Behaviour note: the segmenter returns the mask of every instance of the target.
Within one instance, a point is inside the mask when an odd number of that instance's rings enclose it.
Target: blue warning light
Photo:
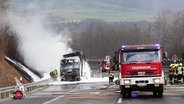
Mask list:
[[[137,94],[133,93],[131,95],[132,98],[136,98],[137,96]]]

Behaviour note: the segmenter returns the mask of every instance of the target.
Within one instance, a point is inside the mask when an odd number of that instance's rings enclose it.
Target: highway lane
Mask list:
[[[175,104],[183,104],[184,92],[184,87],[182,86],[172,86],[170,85],[166,87],[163,98],[158,98],[153,96],[151,92],[133,92],[136,96],[137,97],[127,98],[125,99],[120,97],[122,96],[119,94],[119,90],[117,85],[113,85],[109,86],[107,82],[103,83],[98,83],[78,84],[74,84],[54,85],[50,86],[47,88],[31,94],[28,94],[26,98],[18,100],[11,100],[1,103],[0,104]]]
[[[47,88],[34,93],[30,94],[27,95],[26,98],[18,100],[9,100],[5,102],[1,103],[2,104],[105,104],[113,104],[117,100],[119,93],[114,93],[114,88],[109,89],[108,86],[108,82],[104,82],[106,83],[99,83],[81,84],[73,84],[55,85],[50,86]]]
[[[163,98],[152,97],[154,96],[150,93],[141,93],[136,96],[138,97],[127,99],[122,99],[121,104],[183,104],[184,102],[183,103],[184,99],[183,101],[184,96],[184,92],[165,92]]]

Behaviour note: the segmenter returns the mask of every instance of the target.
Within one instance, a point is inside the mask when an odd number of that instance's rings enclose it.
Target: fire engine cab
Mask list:
[[[110,67],[111,62],[110,64],[111,58],[110,56],[105,56],[105,59],[102,60],[100,64],[100,68],[102,72],[106,72],[109,71],[111,66]]]
[[[119,75],[120,81],[120,85],[121,93],[123,98],[132,96],[131,95],[132,91],[152,91],[154,96],[162,97],[164,88],[163,89],[164,81],[164,73],[162,69],[162,57],[161,46],[158,44],[151,44],[147,45],[122,45],[118,52],[119,58],[119,67],[120,71]]]

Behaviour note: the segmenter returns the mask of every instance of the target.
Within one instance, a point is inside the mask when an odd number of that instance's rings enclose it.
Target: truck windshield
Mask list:
[[[158,53],[160,52],[156,51],[146,51],[140,52],[141,51],[137,52],[123,52],[123,60],[121,61],[126,62],[150,62],[154,61],[155,62],[161,60],[159,58],[159,54]]]
[[[68,62],[66,63],[62,63],[61,65],[62,69],[69,69],[76,68],[80,68],[80,66],[79,62]]]

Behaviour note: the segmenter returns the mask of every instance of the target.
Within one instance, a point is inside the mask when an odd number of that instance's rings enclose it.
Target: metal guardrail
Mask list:
[[[49,81],[49,79],[47,79],[37,82],[35,82],[27,84],[24,84],[25,90],[26,94],[27,93],[38,88],[43,87],[48,85]],[[0,100],[3,99],[7,98],[11,96],[12,96],[12,95],[15,90],[15,86],[12,86],[8,87],[0,88]]]

